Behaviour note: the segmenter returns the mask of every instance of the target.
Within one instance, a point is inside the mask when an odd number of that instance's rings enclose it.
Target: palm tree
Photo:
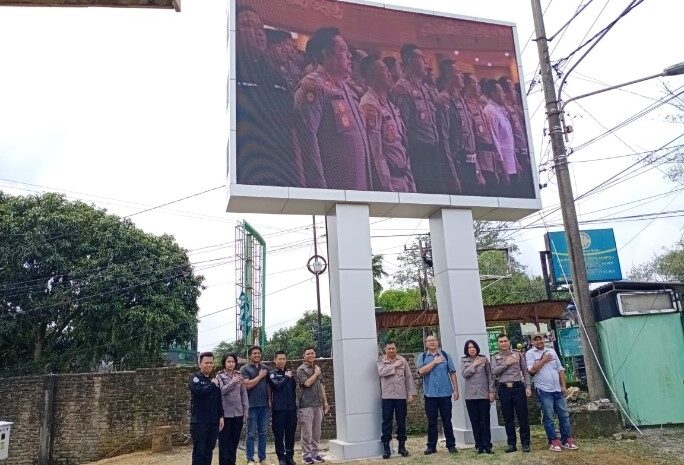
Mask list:
[[[383,255],[379,254],[377,255],[373,255],[372,260],[372,267],[373,285],[374,293],[378,294],[382,291],[383,287],[379,280],[384,277],[389,276],[383,269]]]

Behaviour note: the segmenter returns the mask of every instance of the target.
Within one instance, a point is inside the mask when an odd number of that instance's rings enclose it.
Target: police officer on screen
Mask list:
[[[464,193],[474,195],[485,183],[478,163],[471,115],[467,109],[467,105],[461,94],[463,87],[463,77],[456,69],[456,63],[452,60],[443,60],[440,64],[440,75],[438,81],[438,85],[441,90],[440,96],[448,102],[449,132],[449,143],[453,162],[457,164]]]
[[[443,133],[440,137],[440,124],[438,120],[437,105],[424,81],[427,74],[425,56],[421,50],[414,44],[406,44],[401,47],[401,56],[405,71],[404,77],[400,78],[393,88],[390,97],[392,101],[400,110],[407,130],[408,142],[408,154],[410,159],[417,192],[424,193],[448,193],[448,181],[453,181],[451,161],[445,152]]]
[[[392,85],[391,77],[385,63],[377,55],[364,58],[360,65],[362,75],[368,83],[368,90],[361,99],[361,106],[364,116],[372,155],[374,182],[375,190],[399,192],[415,192],[415,185],[406,149],[406,131],[399,110],[389,99],[388,93]]]
[[[312,35],[307,44],[307,55],[317,63],[317,67],[302,79],[295,92],[294,105],[297,117],[297,139],[301,151],[306,187],[336,189],[345,189],[366,191],[372,189],[370,152],[363,118],[353,92],[346,81],[351,73],[351,56],[346,43],[336,27],[320,28]]]
[[[505,450],[506,453],[518,451],[516,445],[517,441],[516,436],[514,415],[517,416],[521,443],[523,452],[530,452],[530,429],[528,420],[527,399],[531,394],[530,377],[525,359],[525,355],[518,351],[511,349],[509,337],[504,334],[499,334],[498,339],[499,351],[491,356],[491,373],[498,381],[498,395],[504,419],[508,446]]]
[[[193,443],[192,460],[192,465],[210,465],[212,461],[212,454],[218,438],[218,434],[223,428],[224,424],[222,399],[218,380],[209,378],[213,370],[214,359],[212,352],[202,352],[198,358],[199,371],[190,375],[188,385],[191,395],[191,410],[190,431]]]
[[[287,82],[281,73],[267,56],[267,41],[262,21],[255,10],[245,5],[236,9],[236,108],[236,165],[237,183],[276,186],[295,186],[300,184],[295,177],[295,161],[292,140],[293,120],[292,95],[288,88]]]
[[[526,130],[524,123],[525,119],[523,110],[519,95],[514,84],[508,76],[503,76],[498,81],[502,88],[504,93],[504,100],[503,105],[507,111],[509,120],[513,130],[513,136],[517,161],[521,168],[520,176],[521,186],[520,190],[522,194],[531,196],[533,195],[531,163],[528,146],[528,142]]]

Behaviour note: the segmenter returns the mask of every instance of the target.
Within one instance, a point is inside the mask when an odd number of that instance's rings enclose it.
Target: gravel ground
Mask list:
[[[445,449],[440,449],[438,453],[430,456],[423,456],[424,437],[416,436],[409,438],[408,445],[411,456],[406,459],[394,454],[390,460],[372,459],[355,461],[360,465],[434,465],[448,463],[473,464],[539,465],[552,464],[557,465],[572,464],[601,465],[631,465],[640,464],[669,465],[684,464],[684,427],[653,428],[643,430],[645,434],[634,439],[617,440],[610,438],[577,441],[581,450],[575,451],[551,452],[546,449],[546,441],[542,428],[533,427],[532,454],[519,452],[508,454],[503,453],[503,444],[495,445],[495,455],[475,455],[472,449],[464,449],[453,455],[448,454]],[[98,465],[190,465],[191,449],[187,447],[176,447],[170,453],[154,454],[144,451],[94,462]],[[267,461],[268,465],[277,465],[277,461],[271,445],[268,452]],[[244,451],[238,451],[238,465],[246,465]],[[215,454],[213,464],[218,464],[217,452]],[[302,463],[301,458],[296,456],[297,463]],[[624,437],[630,437],[629,433]]]

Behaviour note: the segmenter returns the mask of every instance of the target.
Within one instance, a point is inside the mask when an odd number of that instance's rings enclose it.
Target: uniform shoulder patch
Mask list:
[[[271,373],[270,376],[271,379],[274,379],[275,378],[275,374],[273,373]]]
[[[192,381],[195,383],[198,383],[200,381],[198,377],[196,376],[194,376]]]
[[[363,104],[361,107],[364,114],[366,120],[366,124],[369,129],[375,129],[378,124],[378,116],[377,109],[373,105],[369,104]]]

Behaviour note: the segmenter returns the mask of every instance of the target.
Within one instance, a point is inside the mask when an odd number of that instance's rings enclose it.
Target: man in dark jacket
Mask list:
[[[213,353],[209,352],[204,352],[199,355],[198,361],[199,371],[190,375],[188,384],[191,394],[191,415],[190,430],[193,442],[192,465],[210,465],[212,461],[212,456],[219,432],[224,426],[222,401],[218,381],[210,377],[214,367]]]
[[[279,460],[279,465],[295,465],[293,457],[294,453],[295,432],[297,424],[296,397],[296,381],[291,370],[286,368],[287,360],[287,353],[281,350],[276,352],[274,360],[276,369],[271,371],[269,377],[269,383],[272,389],[272,400],[271,404],[272,416],[272,426],[275,442],[276,453]]]

